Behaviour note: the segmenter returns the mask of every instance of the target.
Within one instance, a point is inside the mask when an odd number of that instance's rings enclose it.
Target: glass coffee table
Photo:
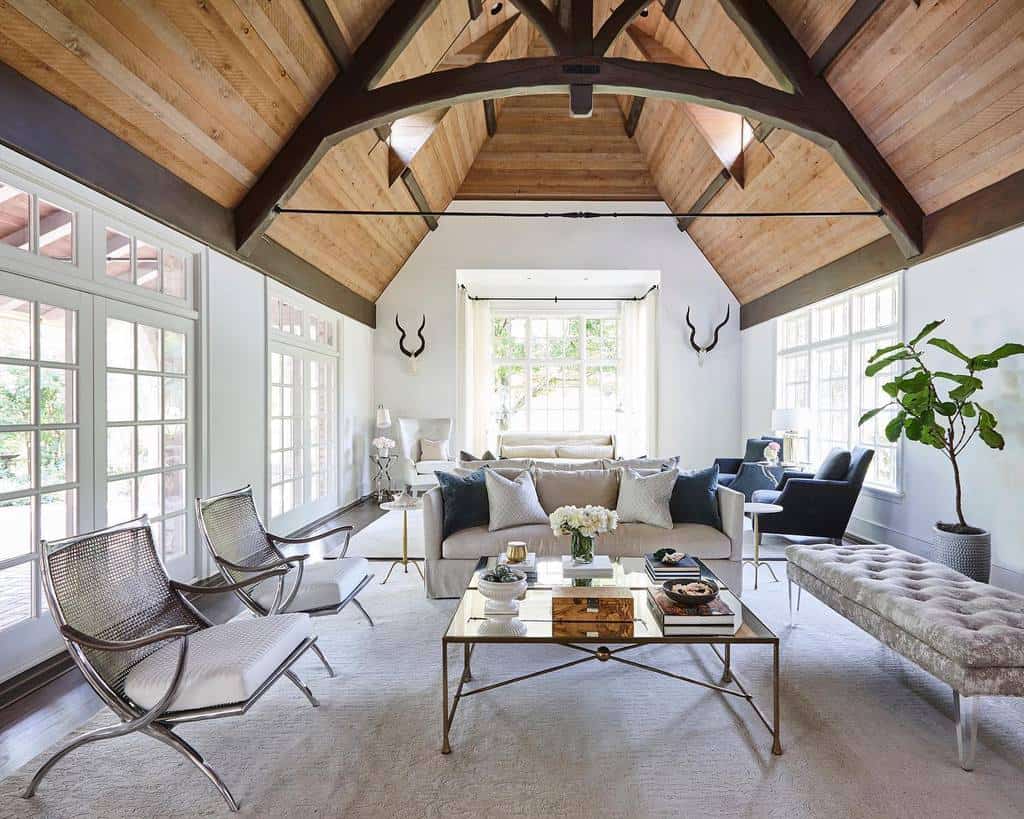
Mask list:
[[[613,663],[647,671],[712,690],[747,702],[769,731],[773,741],[771,752],[781,756],[779,689],[779,638],[705,566],[702,574],[718,582],[724,602],[741,615],[741,625],[734,635],[664,634],[658,620],[647,606],[647,589],[653,586],[645,571],[643,558],[620,558],[613,561],[613,578],[588,580],[588,586],[621,586],[630,589],[634,602],[633,622],[556,623],[552,618],[552,589],[574,584],[562,575],[560,558],[538,558],[536,579],[530,581],[520,604],[518,618],[488,617],[484,614],[486,600],[476,586],[481,574],[495,565],[496,557],[481,559],[442,638],[443,754],[451,753],[450,731],[461,699],[589,662]],[[480,644],[522,645],[558,644],[581,655],[554,666],[485,685],[467,688],[472,683],[471,658]],[[651,644],[708,646],[722,663],[723,673],[718,681],[700,680],[622,657],[635,648]],[[773,664],[771,718],[767,717],[730,666],[733,645],[763,645],[771,647]],[[449,648],[462,645],[463,667],[453,694],[449,688]]]

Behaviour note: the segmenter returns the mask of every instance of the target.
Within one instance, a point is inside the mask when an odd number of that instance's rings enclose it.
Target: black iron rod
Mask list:
[[[472,296],[467,292],[467,298],[472,301],[527,301],[532,302],[539,301],[543,302],[552,301],[556,303],[561,302],[604,302],[643,301],[653,291],[658,289],[658,285],[652,285],[643,295],[630,297],[563,297],[559,296],[539,297],[519,297],[515,296],[485,297]],[[466,285],[459,285],[463,291],[467,290]]]
[[[499,218],[556,218],[579,219],[616,218],[662,218],[681,219],[726,218],[732,219],[755,218],[827,218],[850,217],[880,217],[884,211],[807,211],[799,212],[777,211],[741,212],[709,212],[705,211],[669,212],[604,212],[582,211],[548,212],[496,211],[437,211],[290,208],[276,206],[274,210],[279,214],[307,215],[367,216],[410,217],[476,217]]]

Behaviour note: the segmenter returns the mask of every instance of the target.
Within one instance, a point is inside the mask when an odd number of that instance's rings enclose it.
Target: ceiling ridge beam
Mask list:
[[[813,73],[818,76],[823,75],[839,55],[867,23],[885,0],[856,0],[810,58],[810,66]]]
[[[774,74],[787,77],[800,98],[818,113],[824,128],[833,139],[823,144],[872,209],[882,210],[881,218],[907,258],[919,255],[923,246],[924,212],[857,121],[825,79],[816,75],[803,48],[768,3],[761,0],[719,0],[721,5]]]
[[[387,71],[422,25],[439,4],[440,0],[394,0],[354,54],[348,70],[334,79],[306,117],[302,121],[235,210],[238,250],[247,255],[275,218],[274,207],[292,195],[307,177],[332,144],[327,141],[323,121],[329,121],[335,108],[372,87]]]
[[[551,47],[556,55],[564,55],[572,52],[570,37],[559,21],[555,14],[540,0],[511,0],[517,9],[524,15],[541,34]]]
[[[350,47],[340,29],[327,1],[328,0],[300,0],[312,20],[321,38],[331,53],[340,70],[345,71],[352,62],[353,55]]]
[[[614,41],[637,16],[650,4],[652,0],[622,0],[602,26],[594,37],[592,51],[593,56],[603,56],[609,49]]]

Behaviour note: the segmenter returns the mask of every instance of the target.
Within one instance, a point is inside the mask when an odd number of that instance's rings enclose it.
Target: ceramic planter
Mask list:
[[[520,580],[510,583],[502,583],[485,580],[481,578],[478,582],[478,591],[487,599],[484,612],[486,616],[515,616],[519,609],[519,598],[523,596],[527,589],[527,581],[524,575]]]
[[[985,583],[989,582],[991,561],[991,532],[983,531],[977,534],[961,534],[945,531],[933,525],[932,543],[934,547],[936,560],[973,579]]]

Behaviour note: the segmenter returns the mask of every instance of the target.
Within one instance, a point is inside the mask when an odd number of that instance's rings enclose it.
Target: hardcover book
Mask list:
[[[660,589],[648,589],[648,597],[654,604],[653,609],[663,624],[668,625],[722,625],[732,621],[736,615],[731,608],[719,597],[703,605],[691,608],[685,607],[674,602]]]

